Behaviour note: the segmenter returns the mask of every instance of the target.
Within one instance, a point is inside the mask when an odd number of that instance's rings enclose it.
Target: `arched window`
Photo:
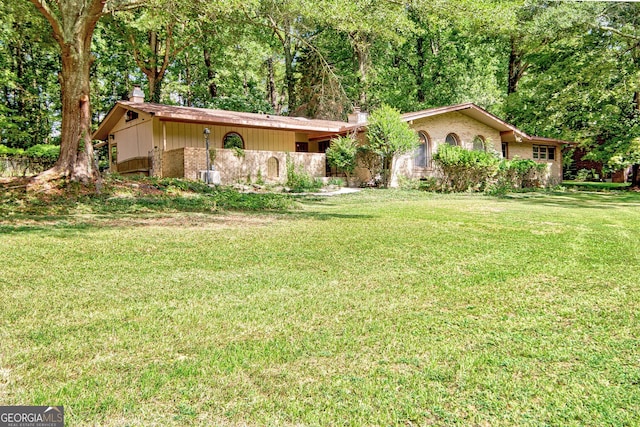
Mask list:
[[[418,132],[419,141],[419,145],[415,152],[414,159],[414,163],[415,167],[427,168],[431,166],[431,142],[429,136],[424,131]]]
[[[445,143],[452,146],[456,146],[460,145],[460,141],[458,136],[457,135],[453,133],[450,133],[446,136]]]
[[[224,136],[223,141],[223,148],[228,149],[238,148],[239,149],[244,149],[244,141],[241,135],[235,132],[229,132]]]
[[[471,148],[475,151],[486,151],[486,142],[484,137],[480,135],[476,135],[473,140],[473,148]]]
[[[279,162],[277,158],[273,157],[272,157],[267,160],[267,178],[272,179],[278,179],[279,177]]]

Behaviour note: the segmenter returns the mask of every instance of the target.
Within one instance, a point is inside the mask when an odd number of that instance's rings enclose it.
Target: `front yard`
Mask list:
[[[0,400],[3,404],[64,405],[68,425],[291,425],[632,425],[640,423],[640,250],[640,195],[636,193],[528,193],[499,199],[477,195],[436,195],[418,192],[365,191],[356,194],[320,199],[300,199],[299,208],[263,213],[165,213],[143,210],[125,215],[66,210],[65,215],[4,218],[0,226],[0,250],[4,254],[0,280]]]

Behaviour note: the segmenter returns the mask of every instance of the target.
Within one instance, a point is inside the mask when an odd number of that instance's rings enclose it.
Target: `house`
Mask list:
[[[435,174],[432,156],[437,150],[438,145],[443,143],[460,146],[472,150],[492,150],[506,159],[530,159],[547,164],[547,175],[545,180],[549,184],[562,182],[562,147],[572,142],[555,139],[531,136],[472,103],[458,105],[435,108],[403,114],[402,118],[419,134],[420,145],[416,153],[403,156],[396,160],[391,183],[396,183],[399,175],[415,178],[431,176]]]
[[[92,137],[102,142],[95,146],[108,146],[110,170],[123,174],[141,174],[163,177],[201,178],[209,163],[216,172],[218,181],[224,184],[262,179],[267,182],[285,182],[287,159],[315,177],[331,176],[332,172],[326,163],[325,152],[332,138],[356,131],[363,137],[367,122],[367,115],[358,111],[351,115],[348,122],[322,120],[165,105],[144,102],[144,94],[136,87],[129,101],[119,101],[103,120]],[[436,175],[431,156],[441,143],[464,146],[469,149],[492,149],[506,158],[519,157],[544,162],[548,165],[548,182],[560,182],[562,178],[562,154],[560,148],[566,141],[530,136],[472,103],[402,114],[402,118],[419,134],[421,145],[415,152],[396,159],[391,184],[397,183],[399,175],[418,178]],[[367,170],[361,167],[357,174],[362,182],[368,179]],[[209,148],[209,159],[207,159],[207,143]]]

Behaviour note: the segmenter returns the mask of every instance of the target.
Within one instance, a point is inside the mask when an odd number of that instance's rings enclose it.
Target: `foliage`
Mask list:
[[[545,174],[548,166],[544,163],[538,163],[529,159],[514,159],[510,160],[504,159],[500,161],[499,165],[497,178],[492,190],[495,191],[511,191],[521,189],[542,187],[544,174]]]
[[[440,144],[438,150],[434,156],[434,160],[442,175],[441,181],[434,187],[433,183],[424,186],[430,189],[447,192],[486,191],[494,194],[510,192],[516,190],[541,187],[547,166],[545,163],[539,163],[529,159],[502,159],[494,153],[482,151],[468,150],[458,146],[451,146],[447,144]]]
[[[35,158],[50,161],[55,161],[59,157],[60,151],[60,146],[56,145],[48,144],[40,144],[29,147],[24,153],[27,157]]]
[[[243,141],[240,135],[239,135],[235,133],[231,133],[233,134],[228,134],[224,139],[224,143],[223,147],[226,149],[243,149],[244,147]]]
[[[15,191],[0,192],[0,216],[70,215],[76,212],[99,215],[108,214],[203,212],[245,211],[287,210],[293,208],[293,202],[288,195],[269,193],[260,194],[252,193],[242,193],[227,187],[212,187],[202,182],[171,178],[149,178],[145,177],[123,178],[117,175],[107,175],[104,179],[100,193],[83,190],[73,183],[61,188],[58,194],[39,197],[26,196],[23,192]]]
[[[355,105],[371,109],[384,103],[404,111],[473,101],[531,134],[577,141],[589,150],[588,158],[603,162],[608,169],[635,163],[634,139],[640,137],[638,71],[639,57],[638,3],[612,2],[485,1],[453,0],[442,2],[387,2],[323,0],[310,4],[301,0],[240,2],[233,0],[191,3],[162,0],[135,1],[121,0],[107,3],[107,8],[134,4],[143,7],[108,14],[98,21],[90,52],[96,58],[90,70],[92,119],[94,127],[120,98],[126,97],[133,84],[143,84],[149,99],[180,105],[340,119]],[[0,143],[19,149],[60,139],[61,94],[58,77],[62,58],[45,17],[33,6],[33,2],[1,2],[0,12]],[[86,16],[78,12],[61,21],[60,12],[75,2],[46,2],[58,22],[72,24],[75,16]],[[104,15],[97,9],[93,19]]]
[[[626,190],[630,187],[630,183],[594,182],[572,181],[563,181],[562,185],[569,190],[599,192],[605,192]]]
[[[20,148],[16,148],[8,147],[4,145],[0,144],[0,155],[5,156],[20,156],[24,155],[24,150]]]
[[[315,191],[321,188],[323,184],[321,180],[313,177],[302,168],[297,165],[290,156],[287,156],[286,163],[287,173],[287,179],[285,186],[289,188],[289,191],[296,193]]]
[[[393,164],[394,157],[413,151],[418,146],[419,142],[418,136],[402,118],[398,110],[384,104],[383,106],[373,111],[370,116],[366,133],[368,141],[363,148],[379,156],[382,167],[381,174],[383,187],[388,187]]]
[[[433,157],[435,163],[442,173],[442,188],[446,191],[460,192],[467,191],[483,191],[496,175],[500,164],[500,159],[493,154],[482,151],[476,151],[468,150],[458,146],[452,146],[445,143],[441,143]]]
[[[355,135],[351,134],[345,136],[340,136],[331,140],[331,144],[326,153],[326,159],[330,166],[336,168],[340,171],[344,172],[347,180],[347,187],[349,184],[349,180],[357,165],[357,157],[359,144]]]
[[[41,161],[51,165],[56,161],[59,156],[61,146],[49,144],[40,144],[34,145],[25,150],[18,148],[12,148],[0,144],[0,156],[22,158]]]
[[[54,42],[50,33],[46,31],[47,24],[43,17],[38,15],[33,5],[22,1],[1,1],[0,6],[0,69],[0,143],[12,147],[25,149],[35,144],[53,142],[52,132],[54,124],[59,118],[60,101],[57,95],[58,85],[57,73],[51,71],[59,68],[59,60],[54,47]]]

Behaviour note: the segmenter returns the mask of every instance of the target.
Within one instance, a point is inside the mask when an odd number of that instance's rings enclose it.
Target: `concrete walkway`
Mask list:
[[[360,192],[361,190],[360,188],[342,187],[341,188],[335,191],[320,192],[308,193],[300,193],[301,195],[322,196],[332,196],[346,194],[350,194]]]

